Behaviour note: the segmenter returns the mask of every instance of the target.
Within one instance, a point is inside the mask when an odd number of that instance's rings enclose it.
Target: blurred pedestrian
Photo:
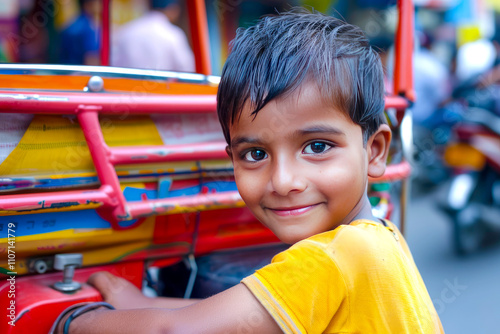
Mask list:
[[[433,114],[451,94],[451,89],[450,74],[448,70],[431,51],[432,41],[432,35],[422,32],[417,32],[418,39],[416,44],[413,61],[414,69],[414,87],[417,98],[412,108],[414,121],[420,125],[433,116]]]
[[[459,47],[457,52],[456,69],[456,76],[459,84],[462,84],[468,81],[477,79],[477,77],[485,73],[493,68],[497,56],[495,46],[492,41],[485,38],[467,43]]]
[[[173,24],[179,19],[181,12],[181,8],[178,0],[150,0],[150,6],[151,10],[143,16],[135,20],[124,25],[114,37],[111,62],[112,66],[128,67],[161,70],[170,70],[190,72],[195,72],[194,56],[190,47],[186,36],[182,29]]]
[[[98,20],[101,14],[101,2],[98,0],[79,0],[80,14],[67,28],[62,31],[61,36],[60,61],[63,64],[86,65],[100,65],[99,57],[100,37],[100,32]]]

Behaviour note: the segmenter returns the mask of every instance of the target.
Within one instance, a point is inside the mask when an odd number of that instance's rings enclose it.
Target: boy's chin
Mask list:
[[[283,243],[291,245],[303,240],[313,235],[306,235],[303,233],[284,232],[280,233],[280,232],[273,231],[273,232]]]

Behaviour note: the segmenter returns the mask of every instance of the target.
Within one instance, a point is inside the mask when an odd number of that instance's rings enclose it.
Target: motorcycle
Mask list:
[[[451,169],[453,174],[447,194],[444,210],[450,216],[453,223],[453,240],[455,252],[460,255],[465,255],[473,252],[500,239],[500,178],[500,117],[490,110],[472,107],[464,115],[463,121],[454,127],[455,141],[450,143],[446,148],[444,155],[445,162]]]
[[[426,192],[429,187],[434,187],[444,182],[449,179],[450,171],[443,159],[444,152],[453,134],[453,129],[456,125],[462,119],[465,108],[463,104],[457,101],[452,101],[434,112],[430,117],[420,124],[414,124],[414,135],[413,158],[414,172],[413,177],[415,181],[419,181],[414,184],[421,186]]]

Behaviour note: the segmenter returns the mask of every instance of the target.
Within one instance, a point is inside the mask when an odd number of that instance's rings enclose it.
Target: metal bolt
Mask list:
[[[34,269],[38,274],[42,274],[46,272],[48,268],[48,267],[47,263],[43,260],[36,260],[34,264]]]
[[[71,293],[76,291],[81,288],[81,284],[77,282],[73,281],[76,266],[77,267],[81,267],[83,258],[82,255],[83,254],[76,253],[72,254],[56,254],[54,262],[54,269],[63,270],[63,280],[55,283],[53,287],[57,290],[63,292],[67,293]]]
[[[96,92],[98,92],[103,91],[104,87],[104,83],[103,79],[99,76],[92,76],[89,80],[86,87],[85,91]]]

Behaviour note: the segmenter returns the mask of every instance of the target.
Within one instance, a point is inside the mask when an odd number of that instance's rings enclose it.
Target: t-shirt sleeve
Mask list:
[[[266,309],[285,333],[322,333],[331,321],[343,303],[347,303],[345,282],[337,265],[322,245],[309,240],[305,240],[296,244],[289,249],[275,256],[270,264],[259,270],[254,274],[243,279],[242,283],[247,287]]]

